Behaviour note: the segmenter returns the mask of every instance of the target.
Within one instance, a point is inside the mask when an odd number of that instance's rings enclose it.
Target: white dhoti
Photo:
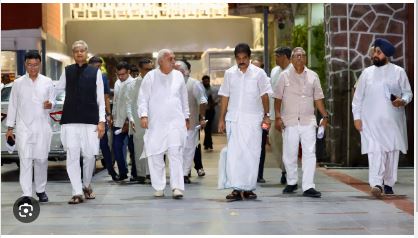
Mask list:
[[[368,153],[369,169],[369,183],[372,188],[377,185],[382,186],[383,184],[393,187],[397,179],[397,173],[399,157],[399,151],[393,151],[389,152],[380,152]]]
[[[196,147],[198,144],[198,130],[194,130],[194,127],[193,130],[188,130],[187,132],[187,136],[186,143],[184,148],[183,165],[183,175],[186,176],[190,173],[192,166],[195,153],[196,149]]]
[[[283,171],[281,172],[286,172],[282,157],[283,149],[283,144],[282,133],[277,130],[274,126],[276,121],[272,120],[271,121],[271,125],[269,132],[269,139],[272,151],[272,156],[274,160],[278,162],[278,167]]]
[[[287,185],[293,185],[297,184],[298,180],[298,165],[297,161],[298,157],[299,142],[301,142],[302,148],[302,169],[303,173],[302,180],[302,186],[303,192],[311,188],[315,188],[314,180],[314,176],[316,165],[316,157],[315,153],[316,139],[316,130],[315,125],[299,125],[295,126],[288,126],[284,129],[283,138],[283,161],[286,169],[287,175]]]
[[[226,121],[227,140],[228,138],[227,147],[227,151],[222,150],[221,155],[219,180],[218,181],[218,188],[222,189],[231,188],[244,191],[252,191],[256,189],[259,161],[260,160],[262,132],[260,119],[252,122],[237,121],[237,122]]]
[[[184,183],[182,166],[183,154],[182,147],[169,147],[167,155],[169,161],[170,173],[170,186],[172,190],[177,189],[184,190]],[[149,156],[148,162],[151,179],[152,187],[156,190],[164,190],[166,183],[166,174],[164,158],[164,153],[153,155]]]
[[[89,187],[90,185],[95,167],[95,155],[97,155],[99,151],[99,145],[100,141],[98,137],[97,129],[97,125],[87,124],[64,124],[61,128],[61,140],[64,148],[67,152],[67,159],[66,163],[67,167],[67,172],[71,182],[73,195],[83,195],[82,187]],[[83,183],[81,180],[80,157],[80,151],[83,158]]]

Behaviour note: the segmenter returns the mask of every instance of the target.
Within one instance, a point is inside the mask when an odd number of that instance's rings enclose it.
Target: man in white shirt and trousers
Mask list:
[[[32,165],[34,168],[34,178],[36,194],[39,198],[39,202],[48,202],[48,198],[45,191],[47,180],[48,158],[52,135],[52,131],[49,122],[49,113],[55,101],[54,94],[54,87],[51,79],[39,73],[41,66],[41,55],[36,51],[30,51],[25,54],[25,64],[26,74],[14,81],[10,96],[7,117],[7,123],[8,129],[6,133],[6,140],[16,140],[15,144],[18,152],[20,163],[20,171],[19,180],[24,196],[32,197]],[[13,131],[16,124],[16,137],[14,136]]]
[[[181,61],[176,61],[176,69],[182,72],[186,85],[188,97],[189,110],[190,114],[190,127],[187,132],[187,140],[184,149],[183,164],[183,168],[184,182],[189,185],[191,182],[188,175],[191,171],[192,166],[196,148],[199,143],[198,133],[200,133],[200,129],[203,129],[205,125],[205,112],[207,101],[206,95],[203,88],[202,84],[197,80],[189,77],[189,73],[188,68],[185,62]],[[197,129],[196,127],[200,125]]]
[[[236,46],[234,51],[235,59],[237,64],[228,69],[225,73],[224,77],[224,81],[220,88],[221,101],[220,116],[218,126],[218,132],[223,133],[226,129],[227,137],[227,147],[222,150],[220,155],[218,188],[222,189],[233,188],[232,193],[226,196],[226,199],[232,201],[245,199],[256,199],[257,195],[253,192],[256,188],[261,149],[262,131],[262,123],[268,129],[270,125],[269,112],[269,99],[268,94],[272,94],[271,84],[266,74],[262,69],[250,64],[251,51],[248,44],[241,43]]]
[[[138,98],[138,115],[141,119],[141,127],[147,129],[144,136],[144,152],[142,157],[147,157],[151,178],[152,187],[156,190],[154,197],[163,197],[166,184],[164,153],[168,155],[170,170],[170,186],[173,194],[173,198],[178,199],[183,197],[181,190],[184,190],[183,167],[183,152],[189,126],[189,111],[187,91],[183,75],[178,71],[174,69],[175,65],[175,56],[171,49],[163,49],[158,52],[157,61],[160,67],[151,71],[145,76],[141,86]]]
[[[371,192],[374,196],[379,197],[384,193],[387,194],[393,194],[393,187],[397,179],[397,172],[399,157],[399,152],[406,154],[408,148],[407,139],[407,133],[405,111],[405,106],[411,101],[413,96],[407,76],[404,69],[394,64],[390,63],[389,59],[395,52],[395,47],[387,39],[377,38],[374,43],[373,65],[365,69],[359,77],[358,84],[352,102],[352,109],[354,120],[354,125],[361,135],[361,154],[368,154],[369,170],[369,183],[371,187]]]
[[[101,71],[97,68],[87,64],[87,58],[88,46],[86,42],[81,40],[73,42],[72,50],[75,63],[66,67],[55,88],[56,95],[65,90],[66,93],[61,120],[61,140],[64,148],[67,152],[67,158],[66,162],[68,175],[70,179],[72,187],[72,196],[68,203],[71,204],[78,204],[83,202],[83,192],[86,199],[94,199],[95,196],[91,187],[91,182],[96,163],[95,157],[99,152],[99,143],[105,132],[105,109],[103,81]],[[83,158],[83,181],[81,181],[80,152]]]
[[[315,114],[315,107],[320,112],[323,118],[320,125],[326,128],[328,117],[323,101],[324,97],[318,74],[306,67],[306,53],[304,49],[300,47],[295,47],[292,52],[292,67],[281,73],[277,82],[274,86],[275,110],[275,128],[281,132],[283,136],[283,161],[286,168],[287,185],[283,191],[284,194],[293,194],[298,187],[297,183],[298,179],[298,156],[299,142],[302,146],[302,184],[303,196],[320,198],[322,194],[315,189],[314,176],[316,165],[316,156],[315,152],[316,138],[316,130],[317,126]]]

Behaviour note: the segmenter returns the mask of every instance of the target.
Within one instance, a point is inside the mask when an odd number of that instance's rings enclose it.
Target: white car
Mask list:
[[[65,95],[63,92],[56,97],[56,104],[50,114],[50,122],[53,134],[51,142],[51,150],[49,154],[49,160],[54,161],[66,160],[66,153],[63,148],[60,138],[60,122]],[[7,115],[9,100],[10,95],[13,84],[13,82],[4,86],[1,92],[1,165],[9,163],[16,163],[19,167],[19,160],[18,155],[16,150],[12,154],[8,153],[5,143],[6,143],[5,134],[7,130],[6,122],[7,120]]]

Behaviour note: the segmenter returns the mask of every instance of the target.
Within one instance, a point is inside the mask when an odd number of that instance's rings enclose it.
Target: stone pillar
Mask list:
[[[327,152],[330,157],[330,162],[340,164],[344,166],[367,166],[367,157],[360,155],[360,134],[354,129],[351,108],[352,96],[354,92],[353,86],[360,75],[363,69],[371,65],[371,60],[368,51],[375,39],[380,37],[385,38],[392,42],[396,48],[396,52],[390,61],[404,68],[407,63],[404,56],[406,48],[404,43],[406,32],[407,7],[414,7],[411,5],[402,3],[390,4],[325,4],[325,56],[327,64],[326,76],[328,88],[326,90],[326,103],[330,116],[330,123],[326,142]]]

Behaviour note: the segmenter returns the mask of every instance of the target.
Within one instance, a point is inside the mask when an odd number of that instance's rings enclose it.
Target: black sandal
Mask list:
[[[257,197],[257,196],[254,192],[250,191],[244,191],[244,197],[247,199],[256,199]]]

